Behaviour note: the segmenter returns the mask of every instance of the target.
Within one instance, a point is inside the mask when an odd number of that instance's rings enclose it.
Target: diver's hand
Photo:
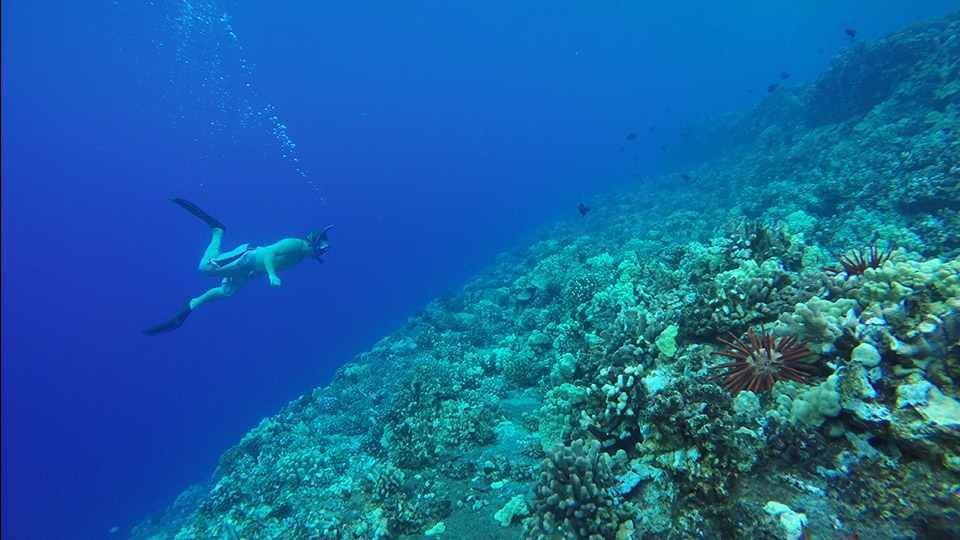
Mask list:
[[[269,276],[270,286],[273,288],[279,288],[281,285],[281,281],[279,277],[275,275],[271,276]]]

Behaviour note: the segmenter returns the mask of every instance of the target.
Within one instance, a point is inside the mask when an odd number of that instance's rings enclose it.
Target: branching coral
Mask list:
[[[615,537],[619,529],[627,524],[628,509],[623,507],[615,488],[619,484],[614,469],[622,469],[627,456],[622,451],[613,457],[603,452],[599,441],[578,439],[569,446],[557,446],[542,463],[539,483],[534,489],[535,497],[533,502],[534,514],[524,522],[524,539],[581,539],[598,540]]]

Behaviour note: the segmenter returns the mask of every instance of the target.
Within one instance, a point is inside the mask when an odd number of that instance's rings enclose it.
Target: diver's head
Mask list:
[[[326,235],[328,231],[333,225],[325,227],[322,231],[313,231],[306,236],[306,241],[310,247],[311,253],[311,257],[321,263],[323,263],[321,256],[329,250],[329,246]]]

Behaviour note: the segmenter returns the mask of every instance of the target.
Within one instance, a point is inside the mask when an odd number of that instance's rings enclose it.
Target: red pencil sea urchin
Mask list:
[[[842,268],[826,266],[820,267],[824,272],[832,277],[835,277],[845,273],[847,278],[864,274],[865,271],[869,268],[877,269],[892,257],[893,247],[884,252],[880,251],[875,245],[872,245],[866,250],[859,248],[846,255],[840,257],[838,260]]]
[[[708,369],[726,369],[726,372],[713,375],[710,380],[725,377],[722,386],[723,390],[730,391],[735,397],[741,390],[749,390],[757,394],[769,391],[776,381],[793,381],[805,384],[810,384],[807,378],[814,370],[813,366],[797,361],[815,353],[804,346],[807,341],[797,342],[796,336],[785,337],[778,340],[761,327],[761,336],[757,337],[751,328],[748,332],[749,343],[745,343],[731,333],[732,342],[719,338],[718,341],[729,347],[731,350],[715,351],[711,354],[726,356],[735,360]]]

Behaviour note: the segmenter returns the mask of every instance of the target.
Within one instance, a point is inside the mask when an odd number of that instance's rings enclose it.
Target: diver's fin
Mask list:
[[[143,330],[143,333],[147,335],[157,335],[169,332],[178,328],[192,311],[190,305],[190,301],[189,299],[178,314],[170,320]]]
[[[179,198],[172,198],[171,201],[180,206],[192,214],[204,221],[211,229],[218,228],[225,231],[225,226],[216,219],[206,213],[194,204],[186,200]]]

